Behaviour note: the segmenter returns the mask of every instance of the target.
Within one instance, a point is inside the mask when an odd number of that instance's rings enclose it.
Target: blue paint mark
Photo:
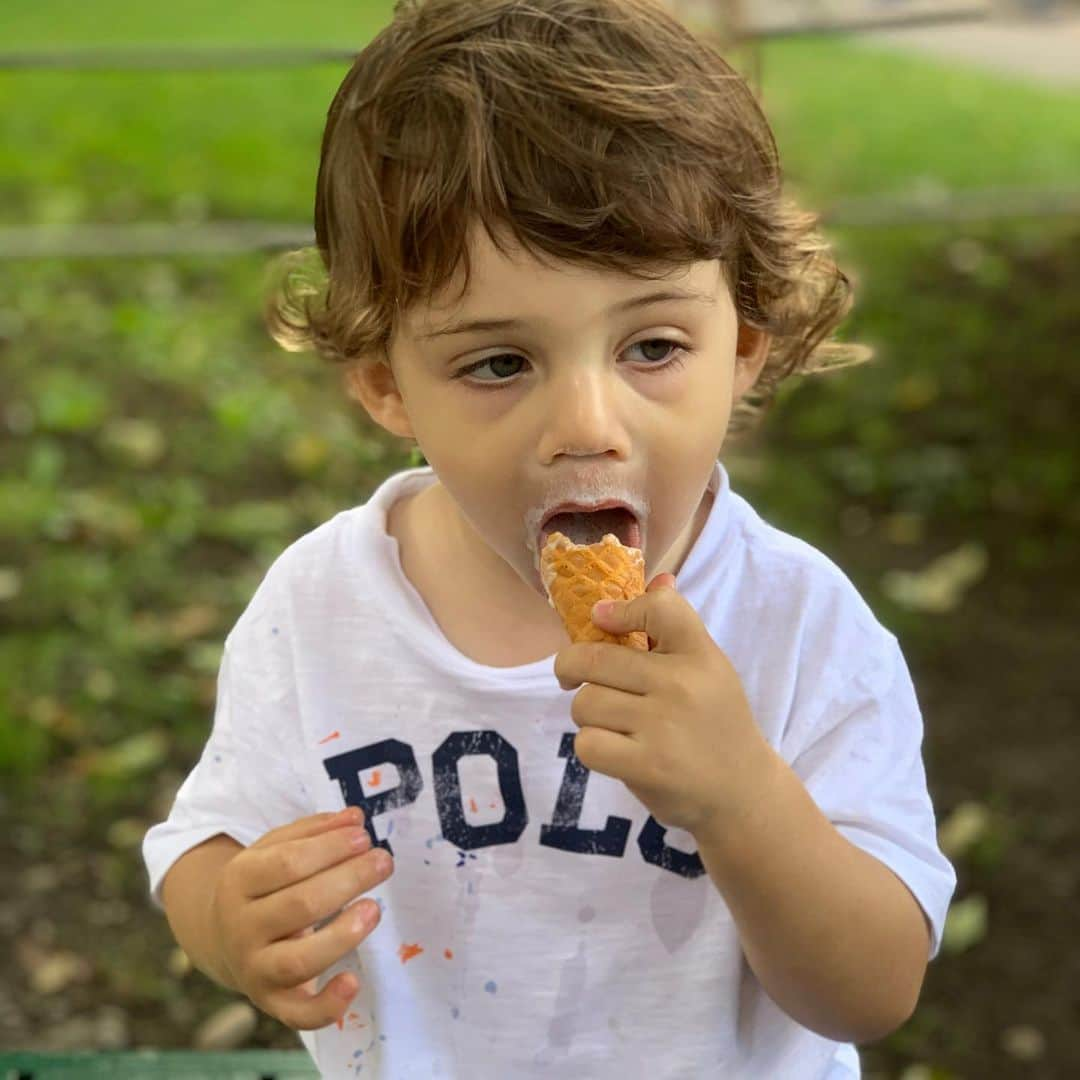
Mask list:
[[[455,1006],[451,1008],[451,1014],[454,1019],[458,1019],[460,1015],[460,1011],[458,1007]]]
[[[385,1034],[380,1034],[379,1039],[381,1041],[386,1041],[387,1037]]]
[[[273,627],[271,632],[275,635],[279,635],[279,628],[277,627]]]
[[[473,894],[473,882],[470,880],[467,884],[467,891],[469,895]]]
[[[485,991],[494,995],[497,991],[497,986],[494,980],[489,980],[484,987]]]
[[[361,1048],[360,1050],[356,1050],[353,1055],[354,1060],[357,1057],[361,1056],[364,1052]]]
[[[467,853],[459,849],[458,851],[459,861],[454,868],[459,868],[466,864],[466,858],[476,860],[477,856],[473,853]]]
[[[387,826],[387,836],[392,835],[394,828],[394,823],[393,819],[389,819]]]
[[[425,859],[424,862],[424,863],[426,866],[430,866],[431,864],[430,860]]]
[[[220,755],[215,755],[214,758],[215,762],[219,762],[222,760],[221,759]]]

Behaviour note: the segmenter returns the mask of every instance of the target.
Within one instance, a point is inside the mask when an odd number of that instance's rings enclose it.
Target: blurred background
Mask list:
[[[145,829],[163,818],[209,732],[222,640],[281,548],[411,463],[409,446],[379,431],[342,394],[336,373],[310,356],[281,353],[261,327],[264,278],[275,252],[308,243],[319,142],[327,106],[354,53],[390,19],[391,0],[152,4],[122,0],[4,0],[0,16],[0,873],[0,1049],[298,1047],[297,1036],[193,970],[149,899],[140,846]],[[891,1037],[861,1049],[865,1076],[906,1080],[1076,1076],[1080,1067],[1080,952],[1074,946],[1080,839],[1077,790],[1080,424],[1080,3],[742,2],[668,0],[700,32],[724,35],[731,61],[757,86],[776,131],[791,192],[819,211],[856,290],[856,307],[840,336],[875,346],[873,363],[787,384],[757,437],[724,453],[734,484],[768,520],[819,547],[842,567],[905,649],[924,711],[926,766],[944,848],[960,876],[941,954],[930,966],[917,1014]]]

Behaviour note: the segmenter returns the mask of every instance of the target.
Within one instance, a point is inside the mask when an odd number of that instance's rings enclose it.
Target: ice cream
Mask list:
[[[592,622],[591,613],[594,604],[601,600],[629,600],[645,593],[644,558],[641,549],[626,546],[612,533],[606,533],[598,543],[576,544],[562,533],[553,531],[548,537],[540,556],[541,576],[551,605],[559,614],[572,641],[604,641],[648,651],[648,638],[643,630],[615,636],[602,630]]]

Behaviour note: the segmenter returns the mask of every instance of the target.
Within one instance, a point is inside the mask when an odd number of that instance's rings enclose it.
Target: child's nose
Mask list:
[[[553,454],[563,452],[575,456],[602,455],[614,452],[618,456],[628,455],[631,443],[617,376],[600,372],[576,372],[574,377],[552,385],[551,396],[545,407],[543,443]]]

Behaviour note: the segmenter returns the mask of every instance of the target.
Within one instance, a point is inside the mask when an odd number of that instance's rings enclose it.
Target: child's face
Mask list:
[[[696,263],[661,281],[641,281],[619,273],[566,264],[551,269],[516,248],[511,259],[499,253],[482,229],[473,234],[471,288],[458,299],[459,281],[429,304],[406,312],[389,349],[393,379],[384,365],[362,377],[371,389],[361,396],[375,419],[396,434],[414,438],[470,529],[528,585],[545,597],[538,569],[538,533],[545,511],[561,503],[622,499],[639,511],[647,581],[658,570],[701,504],[735,402],[754,383],[765,357],[767,337],[747,329],[740,334],[733,302],[718,261]],[[514,320],[513,325],[448,333],[449,326],[474,321]],[[677,291],[697,297],[660,299],[629,307],[628,300]]]

